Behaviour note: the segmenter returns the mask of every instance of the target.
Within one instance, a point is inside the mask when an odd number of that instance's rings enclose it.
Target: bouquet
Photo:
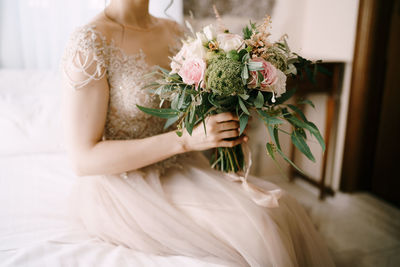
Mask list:
[[[306,72],[308,78],[313,79],[313,75],[318,69],[317,62],[313,62],[302,57],[290,50],[285,35],[275,42],[270,41],[270,18],[266,17],[262,23],[258,25],[252,22],[242,30],[244,35],[232,34],[220,22],[218,26],[208,25],[199,32],[192,31],[192,35],[183,40],[183,44],[180,50],[171,60],[171,71],[161,68],[150,74],[157,77],[156,81],[146,86],[153,93],[159,96],[161,100],[160,108],[165,100],[170,102],[170,108],[153,109],[137,105],[139,109],[146,113],[166,119],[165,129],[176,123],[177,127],[176,133],[180,136],[185,128],[190,135],[195,125],[202,122],[206,135],[207,131],[205,121],[206,115],[224,112],[233,112],[239,117],[240,131],[241,136],[249,120],[251,109],[263,121],[269,134],[269,138],[266,143],[266,153],[276,162],[276,155],[280,155],[285,160],[301,172],[301,171],[282,151],[279,139],[279,133],[290,135],[292,143],[309,159],[315,162],[315,158],[306,142],[308,134],[314,136],[318,141],[323,150],[325,150],[324,141],[316,125],[308,120],[298,106],[306,104],[313,106],[312,101],[304,100],[299,102],[295,105],[285,103],[295,93],[295,88],[287,89],[286,82],[288,78],[294,78]],[[233,148],[225,147],[218,147],[213,151],[210,163],[213,168],[226,172],[237,172],[245,170],[245,154],[241,144]],[[293,126],[291,132],[284,131],[279,127],[286,122]]]

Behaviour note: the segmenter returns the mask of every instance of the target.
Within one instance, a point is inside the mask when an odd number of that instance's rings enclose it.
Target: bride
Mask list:
[[[206,119],[207,137],[201,125],[195,128],[191,136],[186,132],[179,138],[173,128],[163,130],[164,120],[150,116],[138,110],[136,104],[156,108],[160,101],[142,90],[143,85],[149,82],[145,75],[158,65],[169,69],[169,57],[181,34],[180,27],[173,21],[152,16],[148,11],[149,0],[111,0],[110,4],[88,24],[78,28],[71,36],[63,57],[65,134],[68,152],[74,169],[79,178],[72,193],[71,204],[74,217],[90,234],[110,243],[122,245],[135,250],[158,255],[183,255],[229,266],[334,266],[329,253],[304,210],[291,196],[274,184],[250,175],[247,184],[233,181],[228,175],[210,168],[207,160],[200,151],[216,147],[227,146],[231,147],[248,141],[247,135],[238,136],[238,118],[229,112],[211,116]],[[259,203],[254,196],[255,191],[262,196],[263,203]],[[226,140],[233,137],[239,137],[232,141]]]

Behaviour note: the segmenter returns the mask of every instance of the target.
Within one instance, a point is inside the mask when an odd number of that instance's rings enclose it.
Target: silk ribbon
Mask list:
[[[245,168],[244,172],[242,171],[236,173],[230,172],[231,173],[226,173],[225,177],[231,181],[236,182],[241,182],[242,186],[245,191],[249,196],[256,204],[261,206],[270,208],[279,207],[278,201],[282,194],[281,189],[266,190],[254,184],[248,182],[247,180],[252,163],[251,152],[247,144],[248,143],[242,143],[242,147],[244,155],[245,161]]]

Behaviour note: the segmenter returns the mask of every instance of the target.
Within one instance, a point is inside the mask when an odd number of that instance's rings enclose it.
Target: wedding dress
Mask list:
[[[140,169],[112,175],[99,175],[79,177],[71,196],[73,215],[81,226],[92,235],[111,243],[125,246],[135,250],[158,255],[184,255],[227,266],[333,266],[328,250],[302,207],[297,201],[276,185],[260,178],[249,175],[247,181],[235,181],[228,175],[210,168],[208,161],[201,152],[192,152],[178,155]],[[74,90],[84,90],[85,85],[106,75],[109,83],[109,104],[103,140],[143,138],[162,133],[165,120],[148,115],[138,110],[136,104],[151,107],[158,107],[159,100],[141,89],[146,82],[144,75],[154,68],[147,63],[150,56],[141,51],[130,55],[113,40],[107,39],[94,23],[90,23],[77,29],[72,35],[65,51],[62,64],[66,79]],[[74,71],[80,71],[86,75],[87,79],[77,81],[69,78],[69,74]],[[95,72],[89,73],[87,67],[96,64]],[[261,196],[263,203],[257,202],[256,190]]]

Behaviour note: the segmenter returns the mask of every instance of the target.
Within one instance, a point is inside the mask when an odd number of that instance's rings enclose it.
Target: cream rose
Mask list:
[[[213,24],[209,24],[211,25],[208,25],[203,28],[203,32],[208,41],[210,41],[216,38],[217,36],[217,29]]]
[[[228,52],[232,50],[236,50],[243,45],[243,39],[240,35],[227,33],[221,33],[217,35],[217,41],[220,49],[225,50],[223,51]]]
[[[206,55],[207,50],[206,49],[203,45],[202,41],[199,37],[188,42],[185,42],[182,47],[180,51],[173,57],[170,65],[171,69],[171,73],[178,73],[180,69],[186,60],[193,58],[204,59]]]

